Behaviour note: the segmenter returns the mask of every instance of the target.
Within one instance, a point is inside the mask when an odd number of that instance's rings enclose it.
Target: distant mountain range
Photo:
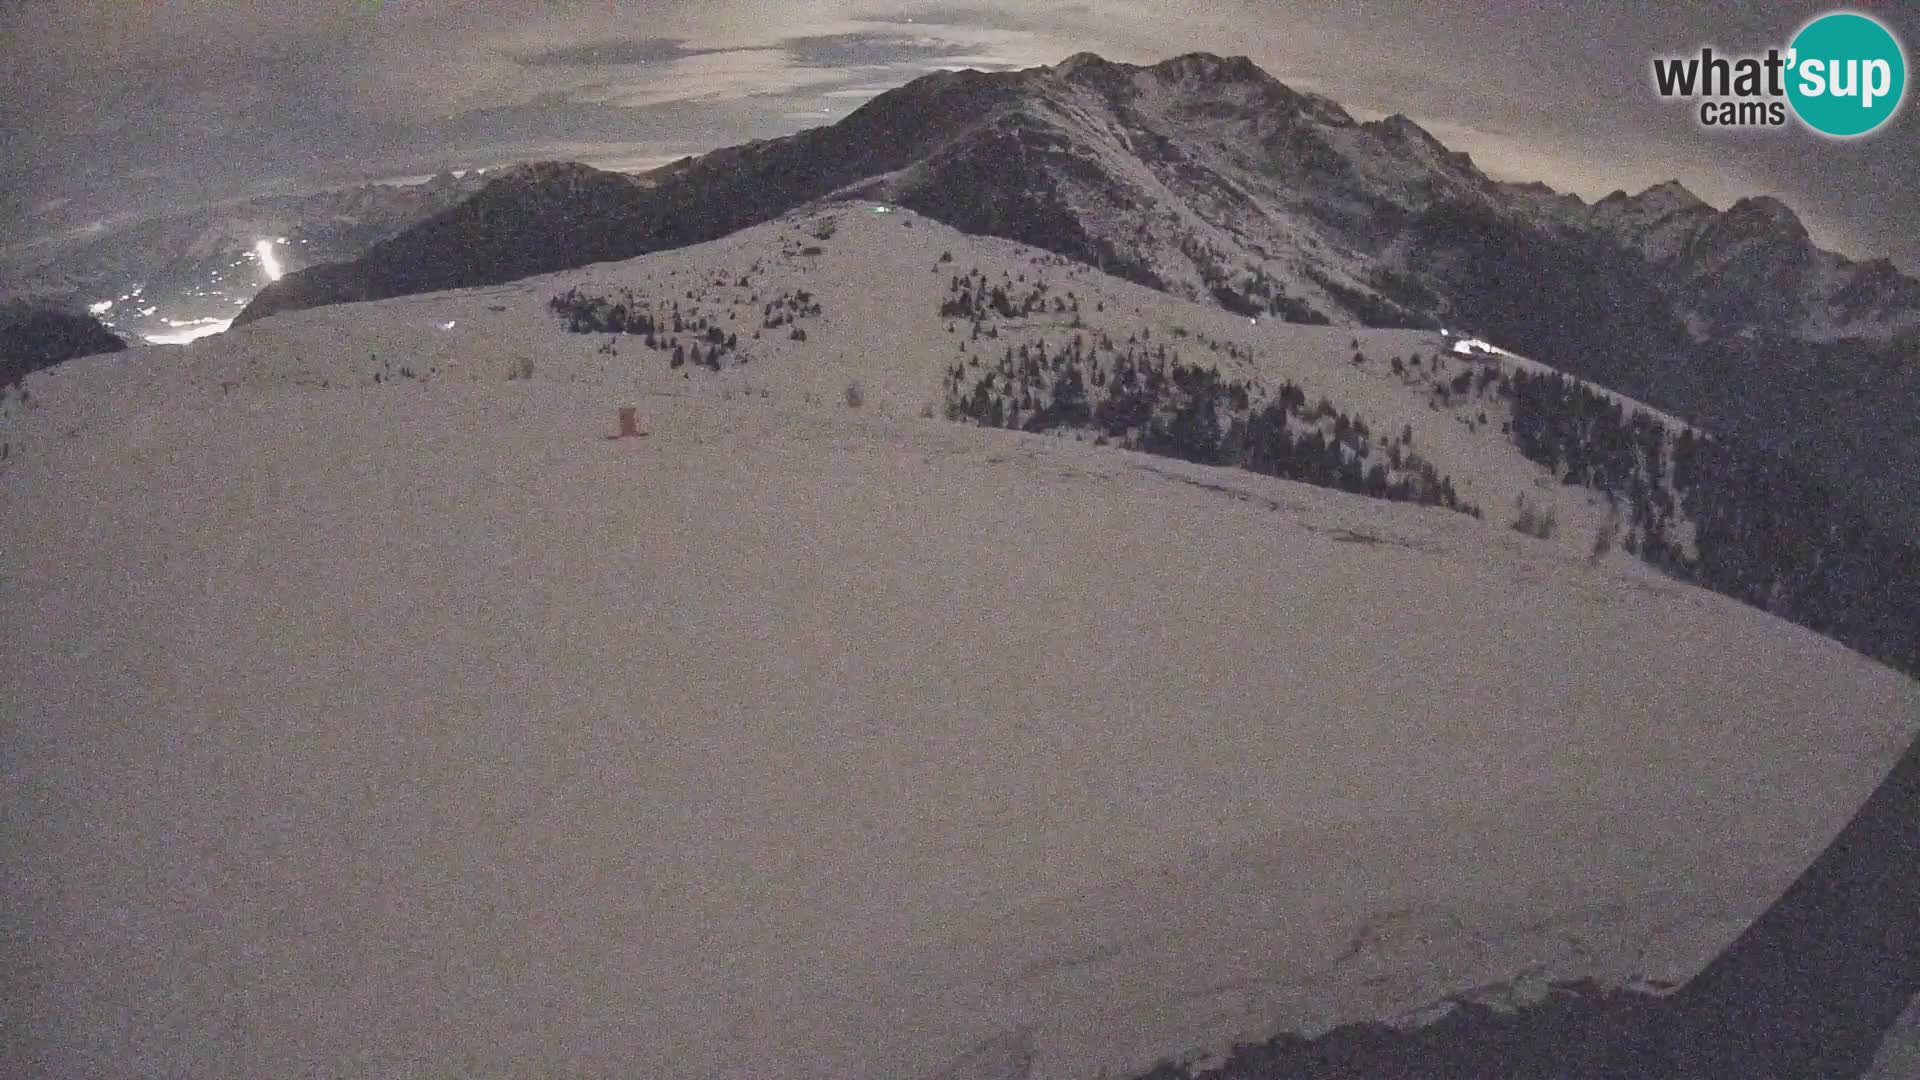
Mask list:
[[[1795,454],[1913,530],[1920,522],[1920,284],[1883,260],[1861,263],[1816,248],[1793,211],[1772,198],[1745,199],[1719,212],[1675,182],[1590,203],[1537,184],[1499,183],[1403,115],[1363,124],[1330,99],[1290,89],[1246,59],[1194,54],[1139,68],[1081,53],[1055,66],[1008,73],[938,72],[881,95],[839,123],[775,140],[722,149],[636,178],[558,162],[520,168],[348,262],[310,267],[266,288],[238,316],[240,324],[286,310],[503,281],[713,239],[821,198],[865,198],[905,206],[965,231],[1014,239],[1073,257],[1130,280],[1253,316],[1381,327],[1465,327],[1501,344],[1719,428]]]
[[[257,251],[262,242],[271,244],[277,266],[288,270],[353,258],[373,245],[465,200],[486,182],[479,171],[459,176],[447,172],[420,183],[383,183],[298,195],[265,196],[163,214],[67,238],[17,246],[0,255],[0,296],[75,312],[90,309],[106,324],[129,337],[165,339],[222,328],[272,277]]]

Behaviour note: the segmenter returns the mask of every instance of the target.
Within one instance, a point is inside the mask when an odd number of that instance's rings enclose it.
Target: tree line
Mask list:
[[[1522,371],[1503,379],[1502,388],[1513,400],[1513,439],[1523,455],[1554,470],[1566,484],[1593,488],[1626,505],[1631,515],[1626,547],[1642,559],[1679,577],[1817,631],[1910,675],[1920,677],[1920,547],[1880,527],[1826,484],[1773,451],[1726,437],[1704,437],[1689,429],[1670,437],[1665,425],[1640,410],[1628,415],[1618,401],[1557,373],[1532,374]],[[1681,542],[1681,521],[1693,524],[1691,546]]]
[[[1310,406],[1305,392],[1289,380],[1272,393],[1256,382],[1224,378],[1218,369],[1182,361],[1177,350],[1130,340],[1121,348],[1104,335],[1092,341],[1077,333],[1067,345],[1050,351],[1044,339],[1007,347],[999,360],[983,364],[979,352],[950,366],[945,376],[948,418],[1031,432],[1080,431],[1095,433],[1095,441],[1202,464],[1227,466],[1388,500],[1434,505],[1480,517],[1481,509],[1461,499],[1453,482],[1413,450],[1411,429],[1377,437],[1364,420],[1345,413],[1324,397]]]

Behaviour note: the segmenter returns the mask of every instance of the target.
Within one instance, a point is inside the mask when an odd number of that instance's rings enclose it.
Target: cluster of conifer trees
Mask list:
[[[705,315],[693,310],[683,315],[679,301],[672,301],[664,311],[645,297],[626,289],[611,297],[587,294],[576,287],[551,298],[549,309],[566,319],[569,332],[637,337],[646,348],[667,354],[670,367],[677,369],[687,365],[719,371],[725,362],[746,363],[749,358],[740,351],[738,333],[725,330]],[[761,305],[761,329],[787,328],[790,339],[805,340],[806,334],[799,321],[818,317],[823,309],[815,296],[807,290],[790,290]],[[601,350],[611,354],[616,351],[610,344]]]
[[[1772,451],[1720,437],[1706,438],[1687,430],[1669,439],[1664,425],[1643,413],[1626,414],[1618,401],[1561,375],[1515,372],[1501,384],[1513,401],[1513,437],[1522,454],[1557,471],[1565,483],[1601,490],[1626,506],[1632,517],[1626,548],[1674,575],[1806,626],[1909,674],[1920,675],[1920,548],[1880,528],[1823,484]],[[1691,553],[1677,539],[1675,524],[1683,517],[1695,526]]]
[[[978,352],[950,367],[946,375],[948,418],[1032,432],[1063,430],[1096,432],[1097,441],[1204,464],[1225,465],[1385,499],[1439,506],[1479,516],[1480,509],[1461,500],[1451,481],[1413,451],[1411,430],[1376,437],[1365,422],[1341,411],[1325,398],[1310,406],[1303,390],[1289,381],[1270,394],[1260,384],[1224,378],[1217,369],[1184,362],[1164,342],[1150,348],[1135,339],[1118,346],[1104,335],[1092,342],[1077,333],[1065,347],[1050,351],[1044,339],[1006,348],[998,361],[983,363]]]

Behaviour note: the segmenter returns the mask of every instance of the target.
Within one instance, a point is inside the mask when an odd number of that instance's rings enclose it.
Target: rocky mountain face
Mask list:
[[[1886,259],[1857,262],[1817,248],[1792,208],[1768,196],[1741,199],[1724,212],[1716,210],[1674,180],[1631,197],[1620,190],[1589,206],[1575,197],[1558,195],[1541,185],[1508,185],[1508,191],[1541,215],[1550,230],[1599,237],[1640,256],[1668,291],[1697,339],[1710,340],[1759,332],[1782,333],[1813,341],[1847,338],[1887,339],[1920,326],[1920,281],[1904,276]]]
[[[238,321],[320,303],[484,283],[706,240],[831,195],[886,199],[971,231],[1034,243],[1166,290],[1314,321],[1431,323],[1429,314],[1389,299],[1368,284],[1365,236],[1446,196],[1490,200],[1497,190],[1470,164],[1400,117],[1362,126],[1331,101],[1291,90],[1245,60],[1189,55],[1147,69],[1116,65],[1084,53],[1058,66],[1005,74],[939,72],[881,96],[840,123],[778,140],[730,148],[672,165],[642,180],[598,174],[581,166],[548,164],[496,182],[474,200],[370,251],[351,265],[298,274],[263,293]]]
[[[1911,430],[1920,408],[1920,284],[1883,261],[1859,263],[1817,248],[1791,210],[1772,198],[1749,198],[1719,212],[1675,182],[1590,203],[1543,187],[1498,182],[1402,115],[1363,124],[1331,100],[1289,88],[1245,59],[1195,54],[1140,68],[1081,53],[1055,66],[1008,73],[938,72],[880,96],[838,124],[684,160],[641,178],[605,173],[575,164],[541,164],[496,180],[472,198],[344,263],[298,272],[262,291],[237,322],[316,305],[491,283],[713,239],[821,198],[859,198],[905,206],[968,232],[1010,238],[1061,253],[1136,282],[1253,317],[1380,327],[1459,327],[1722,429],[1805,455],[1839,485],[1856,486],[1882,509],[1920,530],[1920,441]]]
[[[1661,306],[1702,340],[1759,329],[1810,339],[1884,338],[1920,325],[1920,284],[1883,261],[1859,263],[1816,249],[1790,208],[1762,197],[1717,212],[1675,182],[1589,204],[1538,185],[1499,184],[1402,115],[1362,124],[1329,99],[1293,90],[1244,59],[1192,53],[1148,68],[1117,64],[1083,52],[1054,67],[1007,73],[941,72],[882,95],[837,125],[721,150],[633,179],[560,162],[529,166],[497,180],[475,198],[370,251],[350,266],[316,269],[270,288],[238,321],[325,302],[491,282],[708,239],[830,195],[886,199],[971,231],[1035,243],[1175,293],[1312,321],[1417,324],[1474,319],[1479,305],[1425,265],[1467,221],[1518,231],[1537,245],[1614,248],[1676,297]],[[1581,264],[1607,263],[1608,251],[1582,251]]]

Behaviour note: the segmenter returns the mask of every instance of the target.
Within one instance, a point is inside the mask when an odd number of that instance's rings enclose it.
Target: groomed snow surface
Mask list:
[[[1920,686],[1823,638],[1616,557],[1598,561],[1483,520],[1040,436],[977,429],[916,415],[950,357],[846,310],[899,275],[878,240],[824,283],[812,350],[682,379],[650,352],[637,375],[543,313],[545,297],[582,277],[288,315],[198,343],[82,360],[30,378],[31,403],[8,405],[0,479],[0,624],[8,644],[0,805],[13,848],[1,910],[12,985],[0,1070],[12,1075],[623,1075],[1091,1077],[1347,1020],[1416,1016],[1449,993],[1524,1001],[1552,978],[1680,982],[1735,936],[1829,841],[1914,735]],[[921,223],[903,255],[924,275],[958,238]],[[712,246],[625,265],[639,277],[744,252]],[[370,357],[435,374],[371,384]],[[609,440],[621,405],[637,406],[644,438]],[[857,410],[837,393],[852,371],[875,387]],[[505,379],[516,359],[538,354],[534,379]]]

